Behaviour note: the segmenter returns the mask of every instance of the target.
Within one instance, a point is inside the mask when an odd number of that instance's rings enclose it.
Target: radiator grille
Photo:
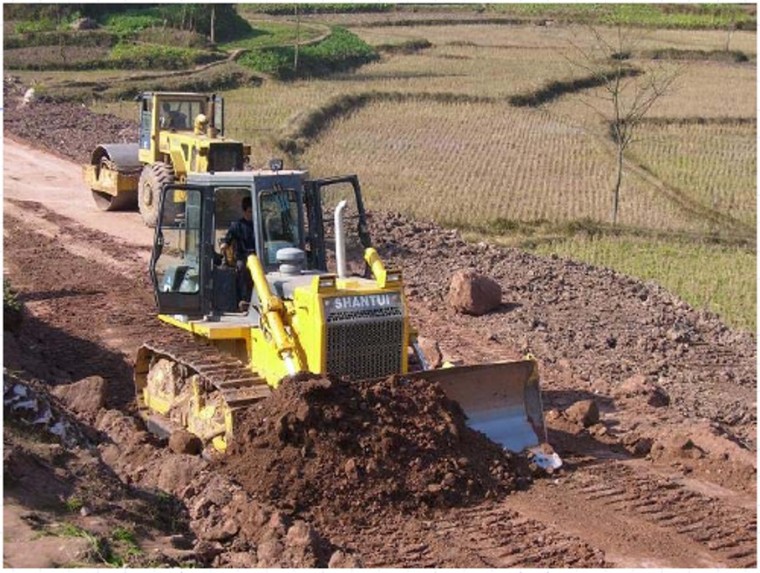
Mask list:
[[[327,367],[329,373],[359,379],[375,378],[401,372],[404,326],[402,308],[393,308],[357,310],[331,314],[327,321]]]

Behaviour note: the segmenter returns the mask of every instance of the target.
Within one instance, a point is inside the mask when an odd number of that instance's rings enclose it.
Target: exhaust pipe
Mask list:
[[[334,215],[335,237],[335,248],[336,254],[337,278],[346,278],[348,274],[346,264],[346,256],[345,237],[342,217],[342,213],[347,204],[347,200],[341,200],[337,206]]]

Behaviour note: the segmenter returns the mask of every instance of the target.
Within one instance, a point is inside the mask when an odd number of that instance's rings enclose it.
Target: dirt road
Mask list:
[[[551,440],[566,462],[557,474],[536,481],[525,491],[470,507],[440,510],[419,515],[382,515],[382,519],[357,522],[328,519],[313,507],[307,517],[333,546],[361,557],[365,565],[383,567],[756,567],[756,380],[754,338],[728,330],[714,317],[698,313],[655,287],[565,261],[545,260],[488,246],[465,245],[455,233],[379,213],[373,218],[373,233],[384,256],[402,266],[417,328],[439,342],[444,354],[473,361],[519,355],[529,349],[539,356]],[[146,268],[152,236],[137,213],[98,213],[83,186],[78,165],[5,138],[4,163],[4,270],[30,312],[20,335],[26,347],[17,347],[5,360],[53,384],[66,384],[95,374],[108,380],[108,407],[129,415],[133,407],[130,361],[136,347],[157,329]],[[443,303],[446,280],[453,268],[485,266],[501,282],[506,296],[515,303],[489,318],[454,316]],[[157,466],[135,461],[137,449],[106,458],[116,474],[135,483],[156,483]],[[586,428],[568,413],[578,400],[593,399],[599,405],[600,420]],[[167,454],[140,441],[142,461],[149,454],[164,466],[175,463]],[[219,565],[241,564],[225,544]],[[186,497],[192,516],[196,496],[172,483]]]

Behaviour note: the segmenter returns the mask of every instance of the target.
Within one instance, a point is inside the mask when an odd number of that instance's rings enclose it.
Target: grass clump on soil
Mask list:
[[[47,532],[58,537],[74,537],[86,539],[90,546],[91,560],[112,567],[125,567],[131,559],[142,555],[142,551],[137,543],[134,533],[125,527],[119,526],[114,529],[110,536],[102,537],[91,532],[77,525],[67,522],[62,522]]]
[[[695,308],[703,308],[718,314],[729,325],[752,332],[756,331],[757,256],[755,251],[745,248],[710,244],[627,237],[596,236],[584,238],[580,237],[539,245],[533,250],[542,255],[554,254],[564,257],[583,261],[598,266],[608,267],[641,280],[652,280],[674,293]]]
[[[247,66],[257,71],[269,74],[281,79],[294,79],[300,77],[312,77],[323,76],[337,72],[346,71],[376,60],[380,57],[374,49],[348,30],[338,27],[325,39],[315,44],[300,46],[298,54],[298,67],[295,69],[295,48],[291,46],[275,46],[259,49],[243,55],[239,60],[240,64]]]
[[[13,332],[17,331],[21,323],[22,317],[22,303],[18,300],[16,292],[12,288],[10,282],[4,278],[3,281],[3,289],[4,293],[3,300],[3,321],[4,329]]]

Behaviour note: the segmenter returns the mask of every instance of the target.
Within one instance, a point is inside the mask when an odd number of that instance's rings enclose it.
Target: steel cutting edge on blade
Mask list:
[[[485,434],[489,439],[516,453],[547,442],[538,380],[534,360],[523,360],[429,370],[412,374],[415,376],[437,382],[449,398],[458,402],[468,418],[468,426]]]

